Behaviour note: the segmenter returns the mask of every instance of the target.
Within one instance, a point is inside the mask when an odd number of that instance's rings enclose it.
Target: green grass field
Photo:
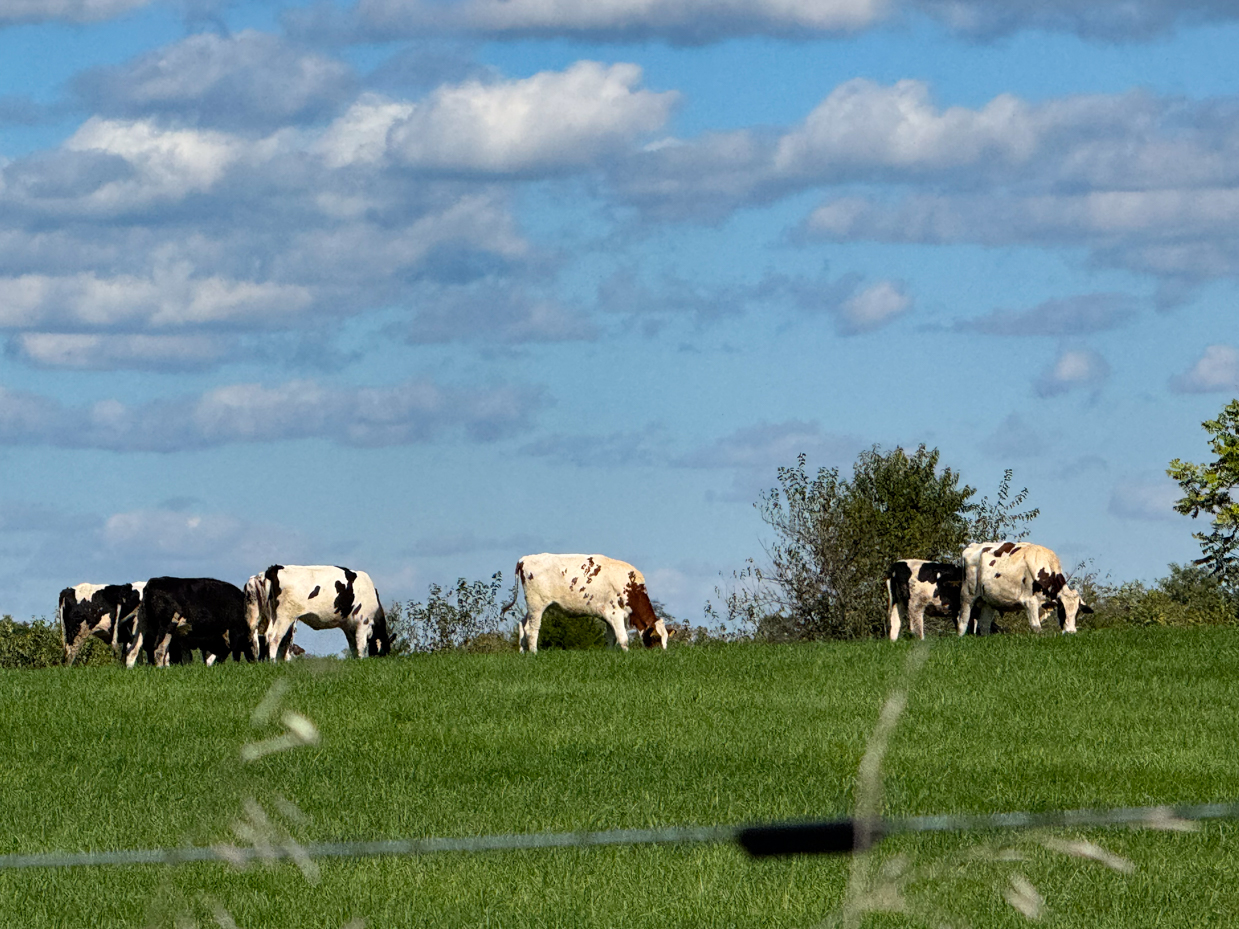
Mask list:
[[[82,668],[1,672],[0,853],[144,847],[226,841],[247,797],[275,813],[277,795],[293,801],[311,818],[293,833],[307,841],[729,823],[843,814],[849,809],[855,772],[885,696],[902,680],[910,643],[851,642],[800,646],[727,645],[647,653],[440,654],[389,660],[149,669]],[[1239,799],[1239,629],[1086,631],[1077,637],[937,639],[913,687],[885,766],[887,813],[986,812]],[[221,908],[241,927],[435,926],[506,927],[812,927],[830,916],[844,899],[849,863],[835,858],[753,862],[729,846],[546,851],[322,862],[320,881],[310,884],[291,863],[239,872],[223,863],[0,873],[0,927],[155,927],[228,925]],[[1194,834],[1099,829],[1087,837],[1136,863],[1127,875],[1020,840],[1028,860],[995,863],[979,853],[1010,835],[891,838],[875,852],[880,861],[905,860],[925,877],[908,887],[911,914],[871,916],[865,925],[1015,926],[1027,923],[1000,895],[1012,872],[1025,876],[1046,900],[1043,922],[1057,926],[1224,926],[1239,920],[1239,828],[1215,823]],[[280,730],[251,727],[250,713],[280,676],[289,679],[282,705],[314,720],[322,743],[241,763],[240,746]]]

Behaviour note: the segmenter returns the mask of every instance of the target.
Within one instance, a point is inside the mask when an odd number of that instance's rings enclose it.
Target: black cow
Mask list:
[[[200,649],[207,665],[231,655],[234,660],[256,660],[246,621],[244,595],[236,586],[216,579],[160,577],[147,581],[137,617],[137,629],[126,658],[126,665],[133,667],[141,651],[146,653],[149,664],[160,666],[191,660],[193,650]]]
[[[134,633],[135,614],[139,607],[144,581],[130,584],[114,585],[100,585],[84,583],[63,589],[59,594],[57,614],[58,622],[61,629],[65,663],[72,664],[89,636],[93,636],[111,645],[118,654],[123,654]]]
[[[960,593],[964,578],[964,568],[950,564],[912,559],[893,562],[887,573],[887,581],[890,634],[892,642],[898,638],[902,620],[908,620],[911,633],[924,639],[924,614],[956,618],[960,610]]]

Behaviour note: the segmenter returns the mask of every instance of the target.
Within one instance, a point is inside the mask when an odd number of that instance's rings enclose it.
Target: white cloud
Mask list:
[[[356,81],[347,64],[294,46],[277,36],[250,30],[224,36],[213,33],[196,34],[120,65],[94,68],[79,75],[72,84],[78,96],[97,112],[133,116],[160,114],[180,122],[190,121],[206,125],[269,127],[272,123],[312,119],[334,108],[353,92]]]
[[[1084,349],[1067,349],[1062,351],[1052,365],[1041,373],[1033,385],[1038,396],[1050,397],[1083,387],[1097,388],[1108,378],[1110,371],[1108,363],[1095,351]]]
[[[1111,514],[1126,519],[1153,521],[1172,520],[1177,516],[1172,506],[1183,496],[1181,488],[1172,481],[1166,479],[1157,481],[1139,480],[1127,480],[1116,485],[1111,494],[1108,509]]]
[[[1002,336],[1057,337],[1090,334],[1114,328],[1128,321],[1135,313],[1135,300],[1127,295],[1099,293],[1047,300],[1026,310],[997,309],[983,316],[958,321],[954,328]]]
[[[223,360],[236,351],[235,343],[231,340],[209,335],[168,336],[154,335],[109,335],[69,333],[23,332],[13,337],[10,346],[15,353],[40,367],[86,370],[110,370],[118,368],[129,368],[155,370],[184,370],[208,366]]]
[[[149,4],[152,0],[0,0],[0,26],[16,23],[32,23],[50,20],[58,20],[79,23],[99,21],[115,17]]]
[[[1200,393],[1230,391],[1239,391],[1239,349],[1225,344],[1215,344],[1207,347],[1202,355],[1188,371],[1171,379],[1170,384],[1172,390],[1184,393]]]
[[[610,150],[623,150],[634,138],[662,127],[679,95],[674,92],[656,93],[638,88],[642,72],[637,65],[578,61],[563,72],[544,71],[526,79],[487,84],[478,81],[442,88],[394,121],[387,133],[388,151],[395,161],[408,167],[453,173],[532,174],[587,167]]]
[[[880,281],[861,290],[843,301],[835,312],[837,329],[844,335],[860,334],[878,329],[904,314],[911,308],[912,300],[904,291],[901,285],[887,281]]]
[[[415,379],[387,387],[344,387],[303,380],[274,385],[234,384],[214,388],[203,394],[130,406],[112,398],[73,408],[34,393],[0,387],[0,443],[167,453],[237,444],[321,438],[342,445],[369,447],[421,443],[447,436],[486,442],[526,432],[545,401],[540,389],[516,386],[455,388]]]
[[[125,275],[103,280],[90,272],[58,278],[33,274],[12,278],[0,278],[0,328],[20,328],[59,325],[74,327],[105,328],[119,326],[161,328],[247,320],[259,313],[269,322],[304,311],[312,300],[308,289],[300,286],[229,280],[218,277],[192,278],[189,266],[183,263],[156,270],[149,279]]]
[[[454,3],[428,2],[424,0],[360,0],[355,13],[368,34],[392,36],[433,31],[473,31],[496,35],[575,35],[608,39],[635,40],[658,36],[688,44],[709,41],[732,35],[757,34],[787,35],[851,31],[874,23],[887,5],[883,0],[595,0],[586,4],[567,0],[466,0]]]

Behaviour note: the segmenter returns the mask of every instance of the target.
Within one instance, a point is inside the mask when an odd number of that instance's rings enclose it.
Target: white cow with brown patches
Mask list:
[[[1005,541],[973,543],[963,551],[964,575],[957,628],[959,635],[964,635],[969,629],[973,608],[980,602],[981,610],[975,622],[976,634],[986,634],[991,628],[997,611],[1025,610],[1033,631],[1040,631],[1040,613],[1045,606],[1054,605],[1064,633],[1075,633],[1077,614],[1093,612],[1076,591],[1068,587],[1058,556],[1050,549],[1030,543]]]
[[[642,573],[630,564],[600,555],[542,553],[524,556],[516,564],[516,583],[511,601],[502,608],[501,617],[515,605],[520,591],[524,590],[526,615],[520,624],[520,650],[536,653],[541,620],[546,609],[553,603],[568,614],[595,616],[605,624],[608,643],[627,651],[629,628],[638,630],[645,646],[666,648],[670,634],[663,621],[655,614]]]

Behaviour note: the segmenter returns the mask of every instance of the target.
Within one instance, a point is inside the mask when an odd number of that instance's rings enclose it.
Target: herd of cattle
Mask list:
[[[912,634],[923,638],[925,614],[955,618],[959,635],[971,632],[982,635],[992,631],[995,615],[1001,611],[1025,611],[1033,631],[1040,631],[1040,613],[1047,607],[1054,607],[1063,632],[1075,633],[1077,615],[1094,612],[1069,585],[1054,551],[1039,545],[1006,541],[974,543],[963,549],[962,565],[916,560],[895,561],[886,577],[889,609],[889,636],[897,640],[903,621],[908,623]],[[979,604],[979,615],[972,617]]]
[[[286,660],[299,650],[293,641],[297,621],[319,630],[335,628],[345,631],[350,652],[357,657],[386,655],[392,646],[385,613],[371,578],[364,572],[337,566],[276,566],[250,577],[243,589],[217,579],[161,577],[119,585],[80,584],[61,590],[57,612],[67,663],[71,663],[91,636],[108,643],[129,668],[144,654],[150,665],[161,666],[190,661],[196,649],[208,665],[230,656],[235,660]],[[1077,614],[1093,612],[1068,585],[1057,556],[1050,549],[1027,543],[993,542],[972,544],[963,551],[963,565],[913,560],[894,562],[887,575],[890,639],[896,639],[905,621],[913,634],[923,638],[925,614],[955,617],[959,634],[989,632],[996,612],[1025,609],[1032,627],[1039,631],[1041,609],[1053,605],[1064,632],[1074,632]],[[639,633],[644,646],[666,648],[672,632],[654,610],[642,573],[631,565],[602,555],[545,554],[528,555],[517,561],[512,599],[501,609],[501,617],[513,608],[523,591],[526,610],[520,625],[520,649],[536,654],[542,615],[553,604],[569,614],[594,616],[604,623],[608,644],[627,650],[630,629]]]

